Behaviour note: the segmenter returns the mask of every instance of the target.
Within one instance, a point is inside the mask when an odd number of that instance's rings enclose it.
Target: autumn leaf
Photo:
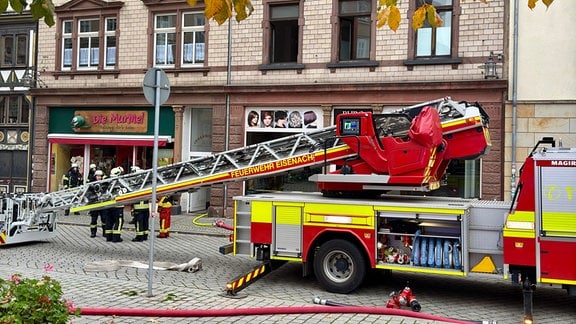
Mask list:
[[[211,17],[220,25],[221,25],[225,22],[231,17],[232,17],[232,6],[230,0],[219,0],[221,3],[220,9]],[[211,0],[214,1],[216,0]]]
[[[386,7],[382,8],[379,8],[377,16],[377,28],[380,28],[386,25],[390,12],[390,7]],[[380,0],[383,1],[385,0]]]
[[[418,30],[419,28],[423,27],[424,23],[424,21],[426,18],[426,9],[425,5],[423,5],[416,10],[412,18],[412,27],[414,30]]]
[[[437,27],[442,27],[444,22],[443,20],[438,13],[435,13],[435,22],[436,20],[435,25]]]
[[[542,0],[544,4],[545,4],[547,8],[551,5],[554,0]]]
[[[236,21],[240,22],[244,20],[251,15],[254,9],[250,1],[251,0],[234,0],[234,9],[236,13]]]
[[[426,11],[426,15],[428,22],[431,27],[437,27],[436,24],[436,11],[435,7],[430,5],[431,6],[427,6]]]
[[[536,4],[539,1],[537,0],[528,0],[528,6],[530,9],[534,9]]]
[[[186,0],[187,4],[192,7],[195,7],[197,3],[197,0]]]
[[[389,7],[390,8],[390,12],[388,20],[388,25],[392,31],[397,31],[398,28],[400,24],[401,19],[401,15],[399,10],[397,6],[394,5]]]
[[[212,18],[221,11],[224,4],[224,0],[205,0],[205,8],[204,12],[207,19],[211,19]]]

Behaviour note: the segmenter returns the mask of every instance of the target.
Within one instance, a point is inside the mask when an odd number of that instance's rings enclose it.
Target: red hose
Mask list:
[[[346,313],[401,316],[408,317],[453,323],[468,324],[478,322],[470,321],[464,321],[400,309],[396,309],[377,307],[353,306],[330,307],[318,306],[300,306],[298,307],[271,307],[249,308],[223,309],[196,310],[192,309],[185,310],[171,309],[142,309],[120,308],[81,308],[81,315],[118,316],[141,317],[218,317],[241,316],[266,315],[291,314],[341,313]]]
[[[224,221],[219,220],[214,223],[214,226],[223,228],[229,230],[233,231],[233,227],[231,226],[226,225]]]

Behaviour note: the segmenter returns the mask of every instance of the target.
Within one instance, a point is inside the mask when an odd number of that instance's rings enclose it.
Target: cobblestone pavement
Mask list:
[[[314,296],[344,304],[373,307],[384,307],[391,291],[401,289],[408,281],[422,307],[422,314],[471,321],[492,321],[514,324],[521,323],[524,314],[521,290],[496,276],[475,276],[471,278],[449,278],[431,275],[377,272],[370,273],[367,283],[353,293],[346,295],[326,293],[313,278],[302,278],[300,265],[288,263],[247,287],[234,298],[225,295],[224,288],[227,281],[248,271],[259,264],[252,259],[219,254],[218,248],[228,242],[229,230],[212,226],[215,220],[197,215],[172,215],[172,231],[169,239],[154,239],[154,252],[150,253],[151,242],[131,242],[134,236],[133,225],[126,224],[122,243],[107,242],[101,237],[89,238],[89,217],[84,215],[63,217],[59,224],[57,237],[48,241],[6,246],[0,248],[0,276],[5,278],[12,273],[19,273],[25,276],[41,277],[45,263],[54,265],[55,271],[49,275],[61,282],[67,298],[80,308],[117,308],[171,310],[207,310],[207,314],[191,317],[168,317],[84,316],[74,319],[72,323],[226,323],[237,322],[264,323],[442,323],[429,319],[385,315],[316,313],[308,314],[282,314],[230,316],[216,317],[211,312],[222,309],[244,310],[258,308],[279,310],[283,307],[320,307],[312,303]],[[535,323],[576,323],[576,297],[567,296],[565,291],[554,288],[539,288],[534,292],[533,309]],[[122,267],[108,271],[86,271],[84,267],[94,261],[119,260],[131,260],[147,264],[151,254],[155,262],[184,263],[198,256],[202,261],[203,269],[193,273],[185,272],[152,270],[152,281],[148,280],[149,268]],[[227,225],[231,226],[231,220],[224,220]]]

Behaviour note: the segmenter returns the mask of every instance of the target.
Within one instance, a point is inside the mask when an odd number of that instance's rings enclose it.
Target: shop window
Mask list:
[[[15,31],[5,30],[0,32],[0,67],[22,67],[27,66],[28,62],[29,30]]]
[[[0,99],[0,124],[28,124],[30,104],[29,103],[24,96],[2,96]]]
[[[442,182],[442,186],[438,189],[425,194],[432,196],[442,196],[468,198],[481,198],[480,191],[481,159],[477,159],[475,160],[452,160],[447,168],[445,176]]]
[[[204,156],[208,153],[212,152],[212,109],[206,108],[198,108],[194,109],[191,109],[190,130],[190,156]]]
[[[366,60],[370,60],[370,48],[373,37],[371,22],[372,4],[372,0],[340,0],[338,8],[338,19],[339,23],[338,34],[338,61]]]
[[[203,12],[187,12],[180,14],[157,14],[154,18],[154,63],[156,66],[169,67],[175,67],[178,65],[182,67],[188,66],[203,65],[205,58],[205,20]]]

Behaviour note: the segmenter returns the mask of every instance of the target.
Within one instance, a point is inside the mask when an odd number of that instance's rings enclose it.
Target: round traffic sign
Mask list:
[[[170,86],[168,78],[166,74],[162,69],[153,67],[148,70],[145,75],[143,82],[143,90],[146,100],[150,103],[154,105],[156,104],[156,100],[157,88],[159,89],[159,105],[165,103],[169,96],[170,92]]]

